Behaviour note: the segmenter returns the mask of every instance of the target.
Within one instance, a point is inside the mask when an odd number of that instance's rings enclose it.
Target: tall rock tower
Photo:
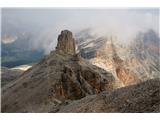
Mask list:
[[[75,47],[75,41],[73,37],[72,32],[71,32],[68,30],[65,30],[61,31],[61,33],[58,37],[58,41],[57,45],[56,50],[60,51],[64,51],[62,52],[73,55],[76,54]]]

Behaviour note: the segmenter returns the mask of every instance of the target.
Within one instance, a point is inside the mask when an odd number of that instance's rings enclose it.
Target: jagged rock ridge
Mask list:
[[[47,56],[38,63],[24,73],[21,77],[2,88],[2,112],[50,112],[48,111],[56,112],[52,109],[56,107],[56,103],[62,103],[66,100],[73,100],[82,98],[88,95],[98,94],[103,91],[110,91],[120,86],[119,85],[111,73],[107,72],[104,70],[93,65],[86,61],[77,54],[75,54],[75,46],[73,37],[71,32],[64,30],[66,31],[62,31],[58,38],[58,42],[57,46],[56,51],[53,51]]]

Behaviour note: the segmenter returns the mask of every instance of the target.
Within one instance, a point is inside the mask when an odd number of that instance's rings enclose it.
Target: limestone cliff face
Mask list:
[[[82,57],[89,60],[91,63],[108,71],[112,73],[116,79],[117,80],[121,82],[125,85],[128,85],[138,83],[145,80],[154,78],[158,78],[160,73],[159,66],[159,45],[160,41],[158,36],[157,35],[153,30],[149,30],[148,32],[144,33],[139,33],[135,39],[128,45],[124,45],[124,43],[121,43],[117,38],[113,36],[109,37],[97,37],[89,35],[85,37],[79,37],[78,35],[79,41],[77,44],[78,48]]]
[[[120,86],[115,80],[112,74],[106,71],[91,64],[82,58],[77,54],[75,54],[75,47],[74,40],[70,31],[62,31],[58,38],[58,42],[57,46],[56,51],[52,51],[49,55],[45,57],[38,63],[28,70],[16,80],[5,86],[2,90],[2,112],[46,112],[50,111],[54,112],[57,110],[52,110],[55,108],[66,100],[73,100],[82,98],[88,95],[98,94],[103,91],[110,91]]]
[[[91,62],[96,65],[100,67],[102,67],[106,70],[109,71],[114,74],[114,75],[117,79],[118,80],[123,84],[126,85],[134,83],[136,83],[136,79],[137,79],[132,71],[126,66],[125,61],[121,59],[117,52],[117,50],[112,40],[112,37],[106,41],[106,43],[97,50],[97,54],[96,54],[95,58],[92,59]],[[100,65],[100,63],[103,63],[103,65]]]
[[[63,31],[62,31],[60,35],[58,37],[58,41],[57,45],[56,50],[62,51],[68,54],[74,55],[76,53],[75,48],[75,41],[73,37],[72,32],[68,31],[69,30],[65,30]]]

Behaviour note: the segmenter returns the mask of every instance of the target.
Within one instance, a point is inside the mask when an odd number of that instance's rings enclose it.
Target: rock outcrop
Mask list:
[[[63,31],[62,31],[60,35],[58,37],[58,41],[57,45],[56,50],[62,51],[68,54],[74,55],[76,53],[75,46],[75,41],[73,37],[72,32],[68,31],[69,30],[65,30]]]
[[[58,110],[53,110],[57,104],[65,102],[67,100],[73,100],[82,98],[88,95],[98,94],[103,91],[110,91],[118,87],[117,82],[111,73],[107,72],[106,71],[91,64],[82,58],[77,54],[75,54],[75,46],[73,37],[71,32],[66,30],[62,31],[58,38],[58,42],[57,46],[56,51],[53,51],[47,56],[38,63],[28,70],[24,72],[22,76],[13,82],[5,86],[2,90],[2,112],[48,112],[50,111],[55,112]]]

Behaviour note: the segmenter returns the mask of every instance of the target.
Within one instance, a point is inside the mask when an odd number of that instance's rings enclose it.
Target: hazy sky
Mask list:
[[[85,29],[86,28],[92,28],[94,34],[95,33],[100,36],[103,35],[109,36],[110,35],[116,35],[119,40],[126,41],[132,40],[140,30],[141,31],[143,32],[149,30],[147,29],[152,29],[159,33],[158,29],[159,25],[159,10],[157,9],[53,9],[49,8],[37,9],[30,8],[24,9],[20,8],[22,9],[2,9],[2,33],[5,33],[11,26],[13,30],[21,29],[34,32],[36,34],[34,39],[32,45],[36,48],[40,47],[45,49],[47,53],[48,52],[56,46],[57,38],[57,37],[61,30],[66,29],[67,29],[71,30],[74,34],[81,30]],[[14,23],[13,27],[8,23]]]

